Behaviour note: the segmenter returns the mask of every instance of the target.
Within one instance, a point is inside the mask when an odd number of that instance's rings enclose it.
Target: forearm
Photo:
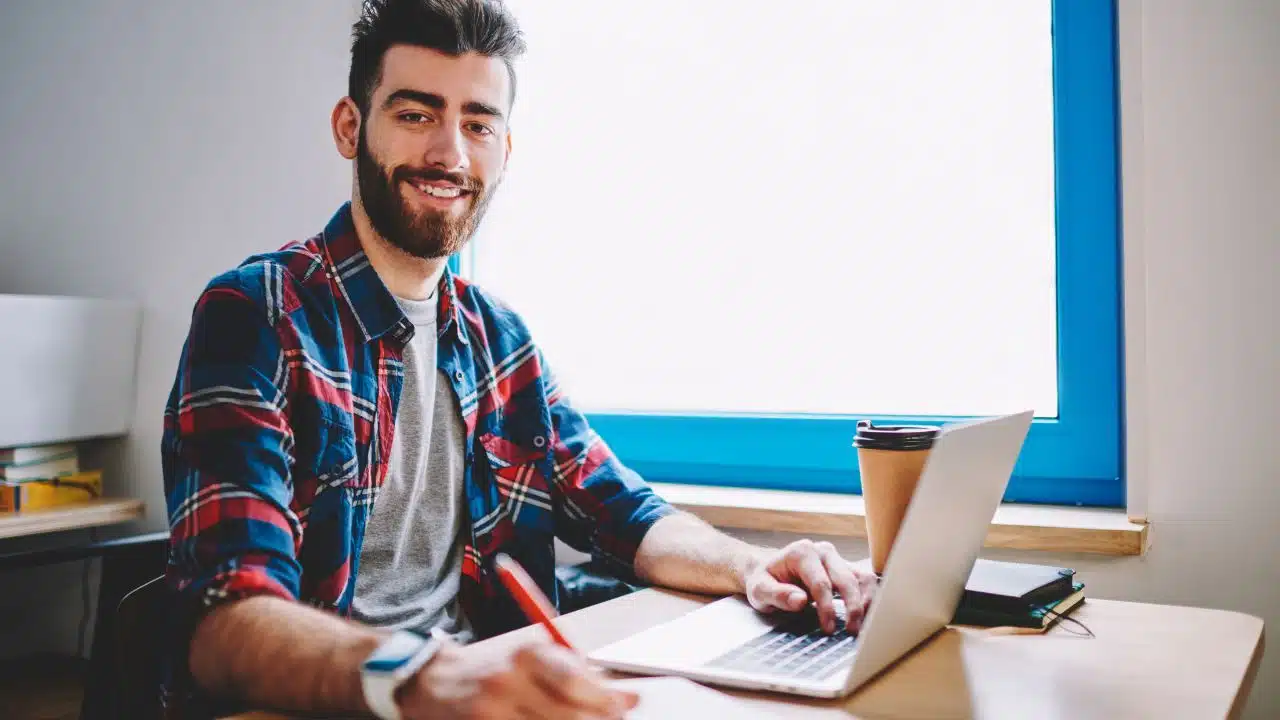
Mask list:
[[[216,695],[232,697],[263,708],[339,714],[366,713],[359,671],[362,660],[376,648],[383,635],[378,631],[345,620],[334,615],[276,597],[253,597],[216,608],[199,623],[193,636],[189,660],[192,674],[203,689]]]
[[[645,535],[635,557],[635,570],[639,578],[649,583],[675,589],[711,594],[743,593],[743,580],[752,568],[765,561],[768,550],[747,543],[722,533],[695,516],[685,513],[677,513],[663,518],[654,524]]]

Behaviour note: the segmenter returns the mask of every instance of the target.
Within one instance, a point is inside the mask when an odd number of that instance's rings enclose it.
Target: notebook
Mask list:
[[[976,608],[1014,614],[1024,614],[1050,602],[1060,600],[1074,592],[1074,573],[1072,569],[1053,566],[977,559],[970,574],[960,603],[961,607]]]
[[[1074,593],[1074,569],[1052,566],[989,560],[978,558],[972,568],[959,607],[986,610],[1011,615],[1027,613],[1050,602],[1059,601]],[[853,563],[853,567],[871,573],[870,557]]]
[[[1015,627],[1045,629],[1058,619],[1068,614],[1082,603],[1085,598],[1083,583],[1075,583],[1071,593],[1065,597],[1025,611],[1013,612],[992,608],[985,608],[962,604],[958,607],[953,620],[952,624],[985,627]]]

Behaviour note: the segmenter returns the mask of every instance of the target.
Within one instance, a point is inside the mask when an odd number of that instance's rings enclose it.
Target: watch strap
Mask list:
[[[425,637],[409,631],[402,630],[390,635],[364,662],[361,673],[362,690],[366,703],[375,716],[381,720],[403,720],[395,699],[396,690],[434,656],[442,644],[440,637],[433,633],[431,637]]]

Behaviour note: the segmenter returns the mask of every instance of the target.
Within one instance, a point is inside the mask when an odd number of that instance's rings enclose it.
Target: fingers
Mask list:
[[[877,578],[872,574],[858,571],[842,557],[831,543],[799,540],[782,549],[767,562],[746,574],[746,595],[752,606],[763,613],[776,608],[793,612],[803,610],[811,597],[816,607],[820,626],[827,633],[834,632],[839,623],[832,590],[838,591],[844,603],[845,627],[851,632],[857,632],[861,627],[877,587]]]
[[[799,579],[816,604],[820,626],[826,633],[834,632],[836,625],[836,615],[832,592],[832,581],[815,544],[810,541],[802,540],[792,544],[785,555],[787,565],[793,576]]]
[[[536,713],[546,708],[547,717],[562,718],[576,711],[586,717],[620,718],[638,703],[638,696],[633,693],[616,691],[606,687],[604,674],[587,664],[579,655],[557,645],[538,644],[528,646],[517,652],[513,659],[516,666],[528,676],[541,695],[548,696],[555,701],[554,705],[544,704],[539,707],[529,707]]]
[[[748,600],[755,609],[766,613],[776,609],[792,612],[796,612],[804,608],[808,602],[808,596],[804,590],[792,584],[781,582],[770,574],[765,573],[760,575],[758,580],[750,586],[748,593]]]
[[[425,717],[510,718],[531,718],[551,720],[620,718],[639,701],[634,693],[617,692],[607,687],[603,673],[587,664],[581,656],[557,645],[542,640],[514,650],[510,647],[477,645],[462,648],[448,643],[420,671],[413,684],[406,688],[399,699],[405,717],[414,720]]]
[[[864,609],[864,613],[870,606],[879,588],[879,580],[873,573],[864,571],[854,572],[858,577],[862,593]]]
[[[539,720],[551,720],[556,714],[567,715],[571,709],[545,692],[525,669],[515,666],[489,673],[480,678],[478,684],[479,693],[469,699],[470,716],[480,718],[535,718]]]
[[[850,632],[856,632],[860,627],[866,606],[864,602],[862,588],[850,565],[839,555],[834,546],[826,542],[815,543],[815,548],[821,559],[833,586],[840,594],[846,610],[846,629]]]

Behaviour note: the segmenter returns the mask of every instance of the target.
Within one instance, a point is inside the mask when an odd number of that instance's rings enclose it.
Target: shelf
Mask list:
[[[865,538],[865,509],[860,495],[653,483],[655,491],[677,507],[698,516],[716,527]],[[984,547],[1061,552],[1082,552],[1109,555],[1144,555],[1148,546],[1147,525],[1130,521],[1122,510],[1012,504],[1004,504],[995,512]]]
[[[137,519],[143,517],[145,504],[142,500],[125,498],[106,498],[43,509],[0,514],[0,539],[34,535],[45,533],[110,525]]]

